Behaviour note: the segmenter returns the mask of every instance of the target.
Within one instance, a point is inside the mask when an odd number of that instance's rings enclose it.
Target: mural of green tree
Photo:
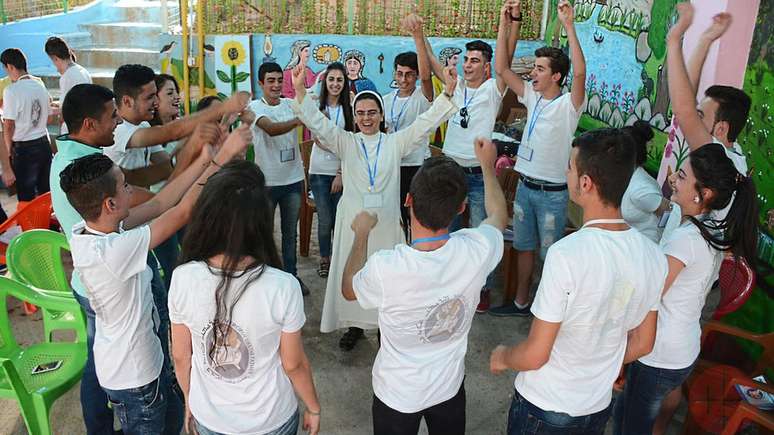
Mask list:
[[[666,38],[669,28],[673,21],[672,18],[674,14],[674,8],[679,0],[658,0],[653,2],[651,10],[651,24],[648,35],[648,43],[652,50],[655,58],[663,59],[666,52]]]

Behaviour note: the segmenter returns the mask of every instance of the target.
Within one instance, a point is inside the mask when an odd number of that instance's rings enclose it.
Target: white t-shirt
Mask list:
[[[649,311],[657,310],[661,293],[667,273],[666,258],[656,244],[634,229],[623,231],[610,231],[595,227],[586,227],[554,243],[548,251],[540,283],[531,310],[536,318],[549,322],[561,322],[548,362],[539,369],[521,372],[516,377],[515,386],[519,393],[531,403],[546,411],[566,413],[574,417],[592,414],[604,409],[611,403],[613,383],[618,375],[624,358],[628,332],[640,325]]]
[[[389,134],[403,129],[410,125],[418,116],[430,108],[432,104],[425,96],[421,87],[417,87],[412,94],[407,97],[398,97],[398,89],[383,96],[386,127]],[[401,160],[401,166],[421,166],[424,160],[429,155],[429,147],[425,146],[416,150]]]
[[[127,148],[128,143],[135,132],[140,129],[152,127],[147,121],[143,121],[139,124],[133,124],[125,120],[114,129],[114,145],[103,148],[103,153],[109,157],[115,163],[122,168],[131,170],[150,166],[151,162],[151,155],[156,152],[163,151],[162,145],[154,145],[149,147]]]
[[[261,434],[273,431],[286,422],[298,407],[292,385],[282,366],[279,351],[281,333],[294,333],[301,329],[305,321],[301,291],[297,280],[291,275],[268,266],[259,278],[248,285],[233,308],[227,345],[218,348],[213,359],[209,357],[210,347],[214,340],[213,321],[216,312],[215,291],[221,278],[212,272],[204,262],[190,262],[176,268],[173,273],[169,293],[169,315],[172,323],[185,325],[191,333],[193,351],[190,390],[190,409],[195,418],[209,429],[220,433]],[[231,281],[230,296],[247,283],[254,274],[248,273]]]
[[[121,390],[143,386],[159,377],[164,359],[160,341],[157,333],[160,322],[151,290],[152,271],[146,263],[151,236],[150,226],[144,226],[120,233],[100,234],[95,231],[85,232],[85,225],[83,221],[73,227],[70,243],[75,271],[86,289],[88,299],[96,314],[96,332],[94,340],[94,353],[96,373],[101,386],[112,390]]]
[[[652,352],[639,361],[653,367],[668,369],[682,369],[692,364],[699,354],[701,333],[700,320],[703,307],[713,282],[717,279],[723,253],[714,249],[705,241],[696,225],[687,220],[660,242],[664,253],[677,259],[685,265],[663,298],[659,310],[656,341]]]
[[[322,175],[335,176],[341,165],[340,160],[332,153],[323,149],[315,143],[312,148],[310,162],[309,173]],[[329,118],[335,122],[338,127],[344,129],[346,124],[342,106],[333,107],[326,106],[326,112]]]
[[[61,94],[60,103],[60,107],[70,89],[79,84],[92,84],[92,79],[88,71],[80,65],[76,63],[72,63],[61,76],[59,82]],[[60,133],[63,134],[69,133],[65,123],[63,121],[60,128]]]
[[[585,96],[583,105],[577,110],[573,104],[571,93],[565,93],[552,100],[545,99],[534,90],[531,83],[524,82],[524,95],[518,99],[527,107],[527,122],[518,151],[515,168],[519,173],[529,177],[554,183],[566,183],[566,170],[568,165],[572,141],[581,115],[585,109],[586,103]]]
[[[657,181],[650,176],[642,167],[637,167],[632,176],[627,189],[624,194],[621,206],[621,213],[628,224],[644,234],[644,235],[658,244],[660,236],[658,225],[660,219],[656,216],[655,212],[661,204],[663,197]]]
[[[381,343],[372,372],[374,394],[391,408],[406,413],[418,412],[456,396],[464,377],[468,332],[487,276],[501,260],[503,239],[502,233],[490,225],[482,225],[475,229],[466,229],[455,232],[444,246],[436,250],[427,252],[416,250],[404,244],[397,245],[393,250],[378,251],[369,258],[365,266],[353,279],[353,285],[359,304],[366,309],[378,308],[378,321],[381,334]]]
[[[15,128],[12,139],[15,142],[35,140],[48,135],[47,122],[49,113],[50,97],[44,85],[38,80],[27,75],[8,86],[3,90],[3,118],[7,120],[14,120]]]
[[[739,144],[735,142],[730,148],[723,145],[721,141],[713,137],[714,143],[720,144],[723,148],[727,156],[732,162],[739,173],[746,176],[748,171],[748,168],[745,155]],[[735,192],[733,192],[732,197],[726,207],[720,210],[714,210],[710,213],[712,218],[718,220],[722,220],[726,218],[735,198]]]
[[[295,118],[292,108],[290,99],[282,98],[277,106],[271,106],[262,98],[251,102],[250,108],[256,115],[256,123],[253,127],[255,157],[255,161],[264,173],[267,186],[282,186],[296,183],[304,179],[304,171],[299,148],[298,137],[298,132],[295,128],[284,134],[272,137],[257,125],[257,121],[266,116],[273,122],[284,122]]]
[[[495,78],[489,78],[482,85],[475,89],[467,88],[464,79],[460,77],[453,96],[453,102],[460,108],[467,107],[468,117],[468,128],[462,128],[460,124],[462,118],[459,111],[452,116],[449,120],[443,147],[443,153],[455,159],[461,165],[467,167],[481,166],[475,156],[473,145],[476,138],[481,137],[490,138],[492,134],[504,93],[499,92]]]

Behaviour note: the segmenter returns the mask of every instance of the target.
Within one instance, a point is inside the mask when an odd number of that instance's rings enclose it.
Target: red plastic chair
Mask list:
[[[0,225],[0,234],[4,233],[13,227],[17,225],[21,227],[22,232],[34,229],[49,229],[52,222],[52,211],[51,194],[48,192],[37,197],[29,202],[20,202],[15,213]],[[0,241],[0,264],[6,265],[6,252],[8,245]],[[38,308],[25,302],[24,309],[27,314],[34,313]]]
[[[719,273],[719,284],[721,295],[719,303],[713,316],[713,320],[720,320],[726,315],[739,309],[749,298],[755,285],[756,280],[754,272],[744,259],[740,257],[739,259],[725,258],[722,262]]]

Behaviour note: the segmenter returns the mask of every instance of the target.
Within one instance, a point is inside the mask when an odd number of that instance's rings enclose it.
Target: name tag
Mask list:
[[[517,153],[517,157],[526,161],[531,161],[533,156],[533,149],[527,145],[523,144],[519,145]]]
[[[662,215],[658,223],[657,227],[662,229],[666,227],[668,221],[671,213],[671,210],[666,210]]]
[[[295,160],[295,148],[290,148],[288,149],[282,149],[280,154],[281,162],[287,162]]]
[[[382,197],[382,193],[366,193],[363,198],[363,208],[367,209],[372,208],[381,208],[383,204]]]

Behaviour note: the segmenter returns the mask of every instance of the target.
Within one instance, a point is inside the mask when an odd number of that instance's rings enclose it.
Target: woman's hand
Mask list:
[[[318,411],[317,414],[312,414],[308,409],[304,411],[303,422],[303,429],[309,432],[310,435],[316,435],[319,433],[320,425],[320,415]]]
[[[306,63],[302,61],[292,69],[292,78],[294,89],[296,93],[296,99],[299,104],[303,102],[303,100],[306,95],[305,79],[306,69]]]
[[[343,186],[342,177],[341,173],[337,173],[337,175],[335,176],[331,185],[330,193],[335,194],[340,192],[343,190]]]

